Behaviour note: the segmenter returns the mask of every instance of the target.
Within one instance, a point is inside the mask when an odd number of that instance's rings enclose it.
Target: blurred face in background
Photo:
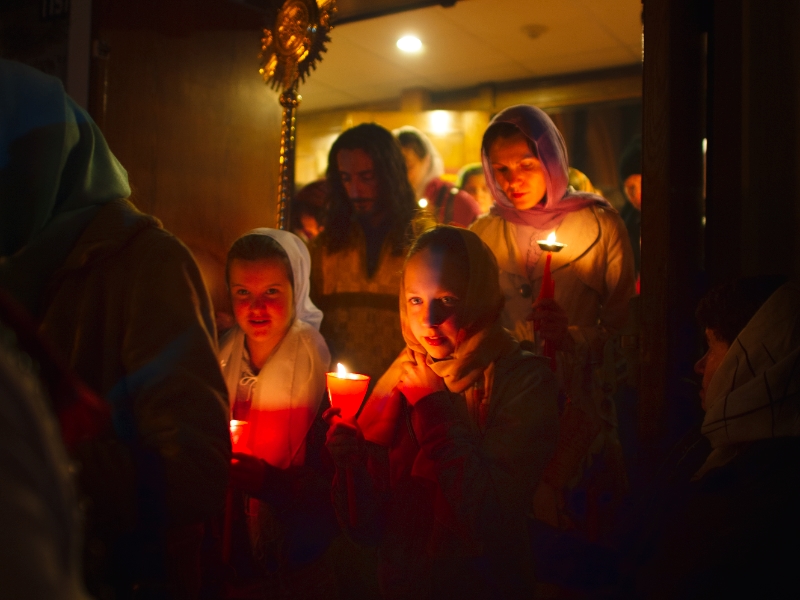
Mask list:
[[[415,190],[423,183],[423,179],[427,171],[430,160],[430,156],[420,158],[412,148],[402,147],[401,149],[405,159],[408,175],[409,182]]]
[[[303,239],[310,242],[316,238],[324,230],[324,226],[319,225],[316,219],[312,214],[305,213],[300,216],[300,229],[294,232]]]
[[[642,178],[640,173],[631,175],[625,180],[624,185],[625,194],[630,202],[637,210],[641,210],[641,182]]]
[[[487,186],[485,175],[481,173],[470,175],[465,181],[462,189],[472,196],[478,203],[482,213],[487,213],[490,209],[494,202]]]
[[[527,138],[521,132],[508,137],[495,139],[489,151],[489,157],[495,179],[498,185],[515,208],[519,210],[526,210],[534,207],[543,199],[546,193],[546,180],[544,167],[529,145]]]

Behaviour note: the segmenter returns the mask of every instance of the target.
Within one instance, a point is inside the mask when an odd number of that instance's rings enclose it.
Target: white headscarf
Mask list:
[[[295,318],[287,333],[270,356],[253,381],[248,446],[254,455],[279,468],[303,464],[305,457],[305,438],[318,412],[326,387],[325,374],[330,365],[330,353],[324,340],[318,330],[324,314],[309,300],[310,255],[304,243],[295,235],[286,231],[259,227],[245,235],[264,235],[272,238],[285,250],[292,268],[294,284]],[[237,394],[241,378],[245,339],[245,333],[236,325],[222,340],[219,355],[232,406]]]
[[[310,255],[306,245],[297,235],[287,231],[268,228],[256,228],[244,235],[263,235],[274,239],[286,252],[293,270],[293,290],[295,305],[295,317],[319,330],[323,315],[322,311],[314,305],[309,296],[310,288],[309,282],[311,265]]]
[[[427,161],[427,165],[425,173],[417,187],[415,193],[418,199],[424,196],[426,187],[432,179],[440,177],[444,172],[444,163],[442,158],[438,151],[428,137],[420,130],[412,126],[404,126],[392,131],[394,137],[399,139],[399,135],[405,132],[412,133],[418,137],[424,146],[427,152],[426,156],[423,160]]]

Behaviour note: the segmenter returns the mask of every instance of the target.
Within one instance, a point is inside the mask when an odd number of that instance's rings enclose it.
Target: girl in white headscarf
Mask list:
[[[231,485],[250,496],[247,506],[250,536],[260,576],[267,578],[269,588],[290,591],[299,583],[310,586],[317,577],[294,576],[322,555],[335,533],[335,519],[328,495],[330,481],[320,459],[322,437],[315,446],[314,426],[326,388],[325,374],[330,364],[330,353],[318,330],[323,313],[308,299],[310,256],[304,243],[294,233],[261,227],[236,240],[229,252],[225,271],[237,325],[222,339],[219,358],[228,388],[233,419],[248,421],[247,453],[235,452],[231,467]]]

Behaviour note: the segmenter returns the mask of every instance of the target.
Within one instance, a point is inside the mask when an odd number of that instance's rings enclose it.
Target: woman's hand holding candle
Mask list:
[[[555,287],[555,282],[552,277],[551,266],[552,254],[560,252],[567,245],[556,241],[556,234],[554,230],[548,235],[546,240],[538,240],[537,244],[546,254],[541,287],[539,295],[532,307],[532,313],[527,319],[534,321],[534,328],[545,342],[543,352],[550,359],[551,369],[556,370],[555,350],[567,350],[572,340],[568,332],[568,318],[566,313],[554,299]]]
[[[532,306],[532,312],[527,320],[534,320],[536,329],[539,331],[543,339],[550,341],[554,344],[557,349],[562,350],[568,349],[571,338],[568,331],[568,317],[565,311],[554,299],[548,298],[543,299],[539,298]]]
[[[435,373],[427,364],[423,356],[415,353],[414,358],[407,359],[403,364],[403,373],[397,388],[405,397],[409,403],[413,406],[421,399],[433,393],[446,390],[444,380]]]

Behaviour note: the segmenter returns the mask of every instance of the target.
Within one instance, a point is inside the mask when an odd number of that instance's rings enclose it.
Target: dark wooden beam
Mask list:
[[[741,275],[739,251],[741,247],[743,187],[745,183],[745,172],[743,168],[743,97],[744,90],[743,73],[743,0],[715,0],[708,40],[708,148],[707,157],[705,246],[706,250],[706,268],[710,282],[721,282]]]
[[[639,432],[645,469],[656,465],[672,433],[679,429],[680,414],[699,401],[687,392],[686,379],[690,375],[695,356],[697,334],[693,316],[698,297],[697,284],[702,258],[702,213],[705,38],[694,0],[644,0],[643,148],[641,377],[639,415]]]

